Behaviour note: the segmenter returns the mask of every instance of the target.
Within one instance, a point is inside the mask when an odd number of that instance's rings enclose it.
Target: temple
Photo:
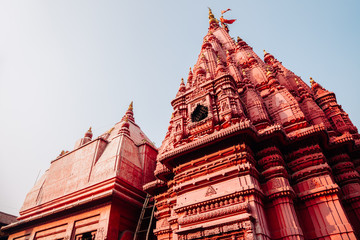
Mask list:
[[[327,90],[311,78],[311,88],[298,76],[286,68],[272,54],[265,52],[262,60],[245,41],[238,37],[236,42],[230,35],[227,24],[220,18],[221,25],[209,9],[209,29],[203,40],[199,56],[195,66],[189,72],[186,83],[182,80],[177,94],[172,103],[173,111],[167,133],[158,153],[155,174],[156,180],[145,185],[144,189],[155,196],[157,209],[155,216],[157,220],[154,232],[159,240],[219,239],[223,240],[311,239],[360,239],[360,187],[359,183],[360,160],[359,149],[360,143],[358,131],[337,101],[334,93]]]
[[[235,20],[216,19],[209,8],[209,29],[203,40],[198,60],[188,74],[187,80],[181,79],[179,90],[171,103],[173,111],[166,135],[158,150],[135,123],[132,103],[121,121],[102,135],[93,140],[90,128],[76,144],[72,152],[64,151],[52,162],[49,169],[28,194],[20,212],[20,220],[1,229],[10,234],[10,240],[56,239],[61,240],[86,239],[131,240],[149,240],[136,237],[143,215],[139,212],[146,207],[146,194],[153,196],[156,210],[153,215],[157,220],[153,232],[157,240],[190,240],[194,239],[219,240],[292,240],[313,239],[320,240],[341,239],[345,240],[360,239],[360,135],[347,114],[338,103],[334,93],[327,90],[312,78],[310,87],[297,75],[283,66],[273,55],[265,51],[261,59],[246,42],[239,37],[235,41],[229,34],[229,25]]]
[[[77,141],[72,151],[63,151],[56,159],[52,161],[50,167],[27,195],[21,210],[19,220],[3,228],[10,235],[9,239],[24,240],[32,239],[47,240],[69,240],[112,239],[131,240],[137,224],[138,219],[146,194],[142,189],[142,185],[153,180],[157,150],[135,122],[133,114],[133,107],[131,103],[123,118],[108,131],[93,140],[91,128],[85,133],[84,137]]]

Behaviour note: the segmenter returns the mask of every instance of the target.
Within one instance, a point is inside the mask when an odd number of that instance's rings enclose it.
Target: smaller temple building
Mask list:
[[[133,115],[133,107],[131,103],[122,120],[114,125],[110,130],[94,139],[91,128],[86,132],[84,137],[77,141],[72,151],[63,151],[56,159],[52,161],[50,167],[38,181],[28,194],[20,211],[20,220],[1,229],[9,234],[9,239],[14,240],[46,240],[91,239],[132,239],[146,194],[141,188],[144,184],[153,180],[157,153],[156,148],[135,122]]]

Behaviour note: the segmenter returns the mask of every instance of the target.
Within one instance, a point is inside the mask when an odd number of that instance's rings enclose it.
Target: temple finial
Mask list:
[[[186,88],[185,83],[184,85],[184,80],[185,79],[181,78],[181,81],[179,89],[177,94],[175,95],[178,96],[179,96],[185,92]]]
[[[123,121],[125,118],[125,117],[129,120],[133,122],[135,122],[133,115],[133,102],[132,100],[125,114],[122,119]]]
[[[188,84],[191,83],[191,82],[193,75],[191,67],[189,68],[188,81],[187,82]]]
[[[209,11],[209,15],[208,18],[209,16],[209,21],[210,25],[213,23],[218,23],[217,19],[215,17],[212,12],[210,8],[208,6]]]
[[[264,59],[265,63],[272,65],[273,60],[274,62],[274,57],[273,55],[268,53],[268,52],[265,51],[267,50],[263,50],[264,54]]]
[[[313,86],[315,82],[311,76],[310,79],[311,86]]]
[[[87,138],[92,139],[93,134],[92,131],[92,127],[90,126],[87,132],[86,132],[84,137]]]
[[[209,11],[209,20],[211,20],[215,18],[210,8],[211,7],[208,7]]]
[[[128,110],[133,110],[133,101],[131,101],[130,106],[129,104]]]

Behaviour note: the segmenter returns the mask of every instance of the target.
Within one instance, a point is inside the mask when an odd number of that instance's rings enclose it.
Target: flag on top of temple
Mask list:
[[[225,19],[223,18],[223,14],[231,10],[232,9],[228,9],[226,10],[222,10],[221,13],[220,21],[223,23],[230,24],[234,23],[236,20],[237,19]]]

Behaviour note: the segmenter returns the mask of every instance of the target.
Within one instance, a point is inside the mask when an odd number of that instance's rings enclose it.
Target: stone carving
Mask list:
[[[199,230],[198,232],[190,233],[187,234],[187,239],[189,240],[199,238],[201,237],[201,233]]]
[[[168,227],[169,225],[168,219],[167,218],[163,220],[161,225],[162,229],[164,227]]]
[[[225,207],[217,209],[212,211],[201,213],[197,212],[197,214],[189,215],[179,218],[178,221],[179,224],[186,224],[203,220],[209,219],[214,217],[218,217],[224,215],[234,213],[238,213],[245,212],[249,209],[248,203],[239,203],[241,204],[231,205],[229,207]],[[193,213],[194,211],[196,209],[193,209]]]
[[[238,223],[233,223],[235,224],[227,225],[223,226],[223,232],[229,232],[237,230],[240,228]]]
[[[104,240],[104,228],[102,227],[98,229],[96,235],[96,240]]]
[[[312,188],[316,188],[321,187],[321,184],[319,180],[315,178],[312,178],[309,183],[311,189]]]
[[[205,195],[206,197],[209,196],[213,195],[217,193],[213,187],[211,186],[209,186],[207,190]]]
[[[275,178],[272,183],[273,183],[273,187],[276,188],[280,188],[282,184],[281,185],[281,180],[277,178]]]
[[[178,235],[178,239],[181,240],[197,239],[206,237],[206,239],[212,240],[219,239],[223,239],[218,237],[223,235],[221,234],[226,234],[226,236],[232,236],[232,239],[243,239],[243,235],[245,230],[240,227],[242,223],[234,223],[230,224],[219,226],[208,228],[198,231],[186,233],[182,233]],[[249,231],[248,231],[247,235],[252,234],[251,230]],[[239,229],[241,232],[243,233],[239,233]],[[235,232],[232,235],[231,232]]]
[[[246,240],[255,240],[253,233],[247,233],[246,236]]]
[[[171,176],[164,180],[168,186],[166,190],[161,189],[160,199],[166,194],[171,195],[164,202],[186,193],[194,197],[191,203],[176,205],[173,209],[178,215],[179,230],[191,226],[194,231],[210,223],[213,227],[216,221],[225,224],[225,219],[238,215],[251,215],[253,221],[247,221],[241,225],[247,232],[245,239],[302,239],[308,235],[315,239],[332,238],[336,239],[346,235],[350,239],[355,239],[354,229],[328,233],[316,231],[318,218],[324,219],[324,224],[319,227],[338,229],[337,225],[342,224],[354,225],[356,229],[360,229],[360,215],[353,205],[347,207],[357,215],[351,224],[337,196],[338,191],[347,192],[346,185],[357,182],[360,177],[355,167],[347,163],[339,165],[346,159],[334,156],[347,153],[349,162],[360,156],[360,136],[348,117],[336,101],[335,94],[326,90],[312,80],[311,88],[298,76],[283,66],[275,57],[268,53],[264,52],[264,62],[241,38],[236,42],[231,39],[226,27],[220,26],[211,11],[209,12],[210,25],[193,72],[190,71],[186,91],[182,86],[172,103],[173,110],[183,119],[183,128],[186,132],[178,143],[173,129],[166,136],[157,159],[161,163],[174,168]],[[238,226],[221,226],[219,236],[212,236],[212,229],[202,230],[201,234],[195,233],[180,239],[194,239],[200,236],[207,239],[239,239],[236,232],[230,232]],[[218,188],[225,182],[234,178],[239,179],[239,185],[229,187],[228,192],[222,196],[219,190],[210,185],[217,183]],[[252,203],[251,210],[240,204],[243,198]],[[243,141],[247,148],[238,152],[237,141]],[[348,193],[350,199],[359,202],[357,195]],[[163,233],[158,239],[168,240],[170,238]],[[331,211],[338,212],[337,218],[327,213]],[[197,104],[208,107],[196,111]],[[320,208],[309,202],[313,200],[319,204]],[[297,216],[296,206],[303,212]],[[172,149],[166,147],[175,141]],[[177,127],[171,122],[171,127]]]
[[[220,228],[218,227],[210,229],[208,229],[204,230],[204,235],[206,236],[215,235],[220,233]]]

